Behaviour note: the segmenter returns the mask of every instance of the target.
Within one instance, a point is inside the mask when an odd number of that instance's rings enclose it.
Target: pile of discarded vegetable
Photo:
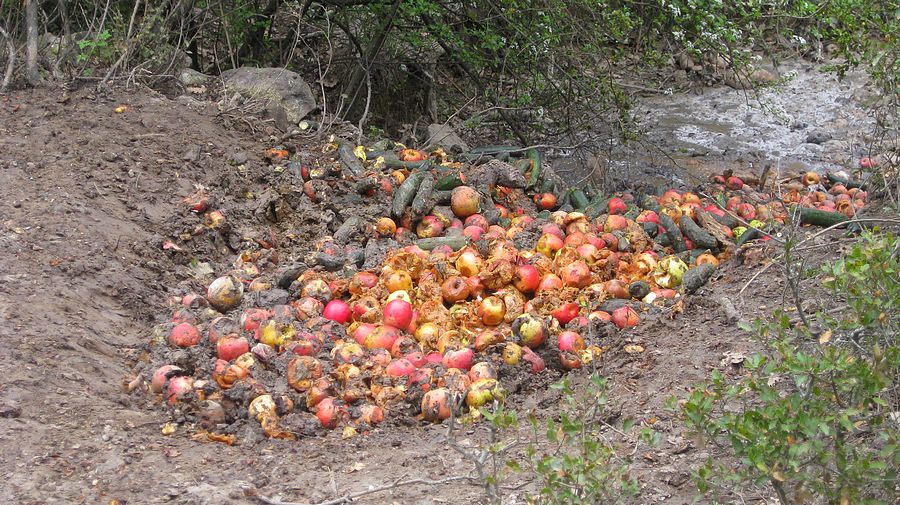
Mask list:
[[[366,197],[386,200],[385,213],[368,221],[352,218],[319,243],[314,257],[303,265],[279,266],[273,238],[239,253],[231,269],[209,285],[204,295],[189,293],[172,301],[176,308],[170,322],[155,328],[148,367],[142,374],[148,390],[173,411],[173,421],[201,426],[200,436],[234,444],[236,430],[249,419],[259,423],[267,436],[288,439],[340,426],[348,437],[384,422],[439,422],[454,416],[478,416],[479,409],[520,389],[523,375],[583,368],[598,360],[617,335],[651,314],[674,310],[679,297],[696,291],[709,281],[718,265],[746,241],[768,239],[767,231],[792,219],[826,227],[846,220],[865,204],[866,193],[838,175],[825,180],[812,173],[783,186],[778,199],[731,175],[714,177],[703,196],[672,190],[636,201],[632,195],[605,196],[591,189],[561,188],[535,150],[489,148],[452,158],[440,149],[428,154],[413,150],[368,149],[334,142],[335,165],[312,168],[290,159],[288,151],[269,150],[267,159],[294,174],[306,197],[318,203],[334,191],[323,186],[338,184]],[[207,228],[216,229],[224,219],[202,193],[187,200]]]

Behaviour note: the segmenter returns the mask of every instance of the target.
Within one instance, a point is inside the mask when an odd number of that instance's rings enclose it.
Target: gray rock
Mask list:
[[[241,165],[247,162],[249,158],[249,154],[245,151],[234,151],[228,156],[231,162],[236,165]]]
[[[187,86],[197,86],[206,82],[209,78],[209,76],[190,68],[182,68],[178,73],[178,78],[181,83]]]
[[[753,71],[750,75],[749,78],[752,83],[760,85],[763,84],[769,84],[773,83],[778,79],[775,73],[766,69],[761,68]]]
[[[303,119],[311,112],[317,108],[316,100],[308,84],[297,73],[281,68],[264,68],[242,67],[222,72],[221,76],[225,81],[226,89],[230,92],[235,92],[249,98],[268,100],[269,107],[277,106],[282,108],[288,123],[294,125]]]
[[[469,150],[469,146],[459,137],[453,129],[446,125],[440,124],[432,124],[428,126],[428,134],[431,145],[439,145],[450,151],[458,148],[461,153]]]
[[[175,73],[175,69],[183,69],[189,67],[192,62],[190,56],[184,51],[169,44],[163,43],[155,47],[151,58],[142,66],[154,74],[168,74]]]
[[[686,70],[692,70],[696,64],[691,56],[686,52],[682,52],[676,57],[676,62],[679,68]]]
[[[805,140],[805,143],[808,143],[820,145],[832,139],[832,135],[831,134],[819,131],[814,131],[809,134]]]
[[[774,83],[777,79],[776,73],[763,68],[754,70],[748,74],[747,71],[736,72],[735,70],[731,69],[726,70],[724,74],[724,81],[726,85],[735,89],[742,90],[751,89],[756,86],[762,86]]]
[[[186,148],[184,153],[182,159],[186,161],[198,161],[201,156],[201,147],[196,144],[189,144]]]

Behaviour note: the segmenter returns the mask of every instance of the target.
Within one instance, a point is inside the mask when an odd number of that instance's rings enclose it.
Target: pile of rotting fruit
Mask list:
[[[201,437],[234,444],[240,426],[259,425],[268,437],[291,439],[338,427],[347,438],[384,422],[440,422],[454,416],[478,416],[480,408],[519,393],[523,376],[584,368],[609,350],[617,332],[637,325],[649,313],[677,310],[678,300],[706,284],[718,266],[745,242],[770,238],[766,233],[791,219],[826,227],[848,219],[865,204],[866,194],[843,174],[809,174],[781,186],[777,199],[731,174],[713,177],[699,194],[669,190],[660,196],[602,195],[589,188],[560,190],[536,151],[490,148],[451,158],[443,151],[377,150],[332,142],[333,164],[310,168],[277,149],[266,153],[272,163],[295,174],[304,194],[314,203],[341,191],[384,201],[384,215],[349,219],[329,237],[323,237],[309,262],[288,268],[278,264],[276,249],[265,240],[238,254],[230,271],[221,271],[203,295],[192,293],[177,297],[171,322],[156,327],[140,380],[161,406],[171,409],[173,422],[187,424]],[[194,194],[188,204],[207,227],[215,227],[222,215]]]

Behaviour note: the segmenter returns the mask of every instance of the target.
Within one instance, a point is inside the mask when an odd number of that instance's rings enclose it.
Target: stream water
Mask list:
[[[855,168],[860,157],[869,154],[866,139],[875,125],[864,104],[869,95],[866,88],[867,78],[863,71],[854,71],[841,79],[821,66],[802,61],[790,61],[777,68],[779,82],[758,91],[737,90],[723,85],[701,88],[699,92],[679,92],[641,97],[632,111],[644,134],[638,141],[626,146],[615,146],[608,159],[588,163],[557,160],[562,172],[571,171],[573,176],[617,186],[658,186],[677,185],[692,186],[711,175],[730,167],[736,174],[757,175],[767,163],[782,177],[811,170],[820,172]]]

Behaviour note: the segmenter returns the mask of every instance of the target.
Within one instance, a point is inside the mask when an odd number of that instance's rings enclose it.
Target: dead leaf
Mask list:
[[[349,467],[345,470],[345,473],[353,473],[361,470],[365,468],[365,464],[362,462],[358,461]]]
[[[208,262],[197,262],[189,267],[192,277],[199,279],[210,276],[214,273],[214,271]]]
[[[187,87],[186,89],[189,93],[196,94],[201,94],[206,92],[207,90],[206,86],[200,86],[198,87]]]
[[[117,107],[114,110],[115,113],[120,114],[126,112],[128,109],[127,105],[121,105]]]
[[[235,435],[230,435],[218,433],[208,432],[207,434],[207,438],[209,441],[223,443],[230,446],[237,445],[238,442]]]
[[[182,248],[181,248],[171,240],[164,240],[162,244],[162,249],[165,250],[169,250],[182,251]]]
[[[168,422],[163,425],[161,432],[162,434],[167,436],[173,434],[177,429],[177,425],[174,423]]]
[[[644,351],[644,347],[634,344],[629,344],[624,346],[624,351],[629,354],[634,354],[643,353]]]
[[[784,476],[781,472],[776,470],[772,474],[772,478],[777,481],[779,482],[783,482],[785,481],[785,477]]]
[[[349,439],[355,437],[358,433],[356,429],[354,427],[350,426],[345,426],[342,432],[341,438],[344,440]]]
[[[281,161],[289,157],[291,153],[287,150],[283,149],[272,148],[264,150],[264,158],[268,161],[273,163]]]
[[[744,354],[737,352],[729,351],[723,352],[723,358],[720,362],[721,366],[730,365],[740,365],[745,361],[746,357]]]
[[[821,334],[819,338],[819,342],[822,346],[830,342],[832,338],[833,334],[831,330],[827,330]]]

